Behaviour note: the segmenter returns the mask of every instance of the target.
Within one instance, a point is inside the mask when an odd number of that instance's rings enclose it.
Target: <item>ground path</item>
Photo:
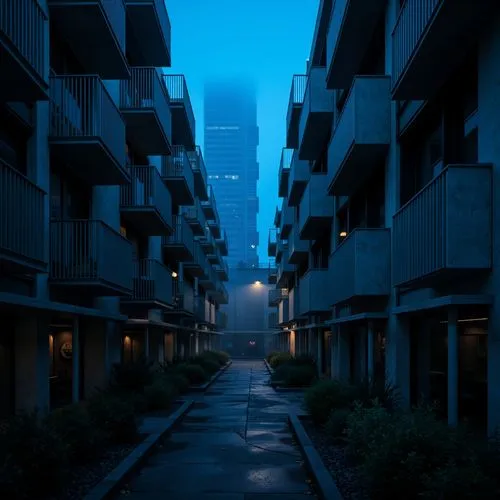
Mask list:
[[[300,409],[302,395],[276,392],[268,385],[269,376],[262,361],[248,361],[236,360],[205,393],[194,396],[194,405],[162,449],[153,455],[141,471],[117,497],[136,500],[303,500],[313,498],[306,473],[302,465],[301,456],[287,424],[287,412],[292,408]]]

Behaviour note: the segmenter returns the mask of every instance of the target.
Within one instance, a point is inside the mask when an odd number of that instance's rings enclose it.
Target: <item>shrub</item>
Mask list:
[[[0,437],[0,498],[40,498],[57,491],[63,486],[66,475],[67,450],[62,440],[51,427],[39,419],[36,413],[19,415],[11,419]]]
[[[401,406],[401,395],[397,388],[388,383],[387,384],[384,380],[376,379],[371,381],[367,380],[360,382],[353,387],[353,400],[360,401],[365,406],[370,408],[375,400],[382,406],[390,411],[394,411]]]
[[[60,437],[67,448],[69,460],[74,463],[81,463],[92,459],[99,455],[102,449],[103,442],[105,435],[102,430],[94,426],[87,409],[82,404],[75,404],[53,411],[47,419],[47,423],[50,429],[54,431]]]
[[[188,379],[190,384],[196,385],[198,384],[202,384],[206,382],[208,378],[206,373],[200,365],[196,364],[181,364],[177,366],[177,371]]]
[[[275,369],[282,365],[286,364],[287,363],[293,358],[291,354],[289,353],[284,352],[280,352],[273,356],[269,361],[270,366]]]
[[[272,351],[268,354],[267,354],[266,358],[265,358],[268,363],[270,363],[270,360],[274,357],[280,354],[280,352],[278,351]]]
[[[133,362],[113,365],[112,384],[113,385],[126,390],[136,392],[142,392],[144,388],[152,383],[153,376],[152,367],[152,363],[148,362],[144,359]]]
[[[148,410],[152,411],[157,410],[162,410],[170,408],[171,405],[177,394],[175,387],[171,384],[169,380],[164,377],[156,377],[152,384],[146,387],[144,391],[147,403]]]
[[[341,408],[339,409],[333,409],[330,414],[325,424],[325,431],[329,438],[334,440],[345,439],[346,435],[347,423],[347,419],[352,410],[345,408]]]
[[[271,377],[273,382],[282,382],[285,386],[292,387],[302,387],[310,385],[316,379],[316,371],[314,367],[309,365],[296,366],[287,364],[278,367]]]
[[[201,366],[207,375],[211,376],[218,372],[220,368],[220,364],[211,357],[206,355],[201,355],[195,357],[190,360],[190,363]]]
[[[310,354],[301,354],[301,355],[293,357],[289,360],[288,364],[290,364],[296,366],[311,366],[316,367],[316,359]]]
[[[216,363],[219,367],[225,365],[229,360],[229,356],[227,353],[220,351],[205,351],[199,355],[201,357]]]
[[[353,388],[349,385],[343,382],[336,380],[320,380],[311,387],[306,390],[304,400],[306,408],[313,420],[317,424],[322,424],[326,422],[333,409],[341,409],[349,407],[353,400]]]
[[[104,391],[96,394],[89,399],[87,405],[90,417],[95,426],[105,432],[109,440],[114,443],[129,443],[133,442],[137,439],[138,429],[134,408],[134,403],[132,399],[121,397],[110,391]]]
[[[170,371],[166,371],[164,375],[176,389],[178,392],[178,394],[183,394],[188,391],[190,383],[187,377],[181,373],[176,371],[172,370]]]
[[[223,365],[227,364],[230,360],[230,356],[227,352],[223,351],[214,351],[218,357],[219,361],[220,364]]]

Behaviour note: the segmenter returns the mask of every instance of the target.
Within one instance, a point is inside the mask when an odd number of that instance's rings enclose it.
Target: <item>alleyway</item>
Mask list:
[[[195,396],[196,403],[162,450],[152,456],[147,464],[129,485],[130,491],[123,491],[119,498],[157,500],[167,498],[171,500],[305,500],[312,495],[297,447],[292,444],[292,436],[286,422],[286,415],[291,406],[300,407],[301,396],[290,394],[279,394],[267,385],[268,374],[262,361],[234,361],[232,366],[218,379],[204,395]]]

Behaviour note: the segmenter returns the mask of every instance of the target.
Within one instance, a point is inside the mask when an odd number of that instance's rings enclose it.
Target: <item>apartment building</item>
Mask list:
[[[0,3],[0,415],[37,408],[43,411],[81,399],[108,383],[112,364],[145,357],[151,361],[164,362],[212,347],[220,330],[219,305],[228,301],[224,282],[227,278],[227,240],[219,225],[214,197],[210,197],[202,158],[195,139],[195,120],[184,76],[163,73],[171,64],[170,21],[163,0],[6,0]]]
[[[310,55],[304,75],[294,75],[286,121],[286,142],[279,170],[279,194],[283,201],[274,218],[278,237],[271,236],[269,249],[277,264],[276,279],[280,297],[278,315],[282,331],[276,336],[276,345],[294,352],[317,352],[320,369],[334,377],[355,380],[378,377],[398,386],[408,407],[424,399],[437,401],[451,426],[465,419],[493,431],[500,423],[500,376],[498,274],[496,227],[499,222],[494,189],[500,158],[498,143],[500,13],[495,1],[459,2],[444,0],[375,0],[355,2],[321,0]]]

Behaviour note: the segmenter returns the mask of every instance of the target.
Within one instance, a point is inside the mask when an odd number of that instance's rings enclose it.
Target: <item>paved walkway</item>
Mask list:
[[[300,408],[301,395],[277,393],[267,385],[269,377],[262,361],[234,361],[232,365],[210,388],[206,393],[195,396],[195,404],[163,448],[149,459],[148,463],[129,485],[130,491],[123,491],[118,497],[133,500],[157,500],[161,499],[178,500],[304,500],[313,498],[298,448],[293,444],[292,435],[286,423],[287,411],[292,407]]]

